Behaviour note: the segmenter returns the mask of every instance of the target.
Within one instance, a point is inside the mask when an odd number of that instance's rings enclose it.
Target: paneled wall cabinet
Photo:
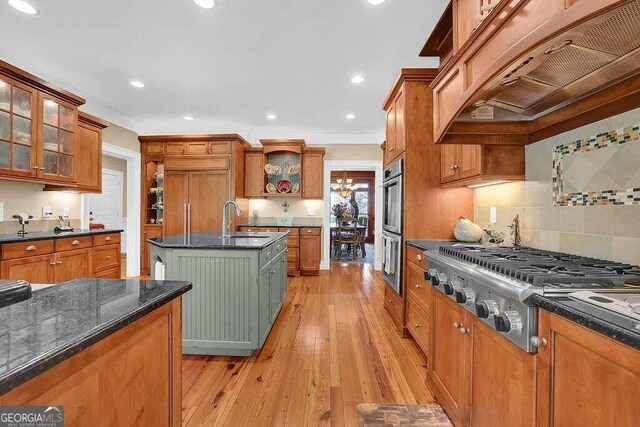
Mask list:
[[[141,270],[144,275],[150,273],[150,252],[146,239],[155,237],[193,232],[222,231],[222,207],[227,200],[235,200],[243,209],[243,217],[237,218],[234,213],[228,217],[233,221],[232,229],[237,229],[238,225],[246,222],[248,214],[248,201],[245,195],[245,154],[252,146],[238,134],[208,134],[206,135],[175,135],[141,136],[142,165],[141,260]]]
[[[528,144],[640,106],[640,43],[640,26],[630,24],[640,19],[640,8],[637,1],[619,0],[452,0],[423,48],[421,56],[440,56],[441,67],[431,86],[434,92],[433,139],[438,143],[475,144]]]
[[[525,151],[523,146],[479,145],[468,145],[444,144],[441,151],[441,181],[444,187],[483,185],[500,182],[525,179]]]
[[[403,239],[445,239],[452,238],[456,220],[459,216],[473,216],[473,191],[467,188],[441,188],[441,146],[433,143],[433,111],[432,107],[433,95],[430,84],[439,70],[430,68],[410,68],[401,70],[400,74],[385,100],[382,107],[386,114],[386,141],[381,145],[385,167],[396,162],[402,162],[403,172],[403,218],[402,233]],[[428,310],[428,306],[420,306],[415,300],[409,301],[410,269],[407,265],[408,253],[403,247],[403,282],[401,295],[388,286],[385,292],[385,305],[399,329],[408,335],[407,310],[409,306],[420,307],[423,311],[412,310],[411,316],[415,321],[417,316],[424,317]],[[425,222],[425,212],[429,212],[429,220]],[[415,324],[420,322],[412,321],[412,327],[415,333]]]
[[[31,283],[58,283],[81,278],[121,278],[121,236],[119,231],[98,234],[55,238],[43,240],[30,240],[26,238],[14,243],[7,243],[0,245],[1,256],[0,267],[0,279],[6,279],[25,280]]]
[[[87,192],[101,192],[101,177],[95,176],[101,165],[101,131],[108,125],[101,120],[79,112],[77,108],[85,103],[84,99],[54,86],[5,62],[0,61],[0,179],[28,181],[49,185],[49,189],[69,189]]]
[[[325,147],[308,147],[303,139],[264,139],[260,141],[263,147],[254,147],[246,151],[246,168],[245,192],[248,198],[258,198],[263,197],[323,199],[323,174]]]

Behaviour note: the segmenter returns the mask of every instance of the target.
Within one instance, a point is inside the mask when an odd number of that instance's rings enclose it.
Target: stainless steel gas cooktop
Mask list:
[[[537,308],[527,300],[534,294],[549,296],[567,295],[580,291],[613,294],[640,294],[640,267],[633,265],[525,247],[488,247],[462,244],[442,247],[438,250],[424,252],[429,262],[429,268],[425,274],[425,280],[430,281],[433,287],[448,296],[520,347],[533,353],[537,344]]]

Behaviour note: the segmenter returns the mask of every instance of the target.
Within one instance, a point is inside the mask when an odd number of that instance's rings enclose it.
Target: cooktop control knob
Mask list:
[[[474,297],[473,291],[467,288],[460,288],[455,290],[455,296],[456,302],[461,304],[465,304],[468,302],[473,301]]]
[[[446,283],[447,279],[445,274],[441,273],[437,273],[433,274],[432,272],[432,275],[431,282],[433,286],[438,286],[442,284]]]
[[[451,282],[446,282],[444,285],[444,291],[446,295],[453,295],[454,293],[454,284]]]
[[[495,327],[498,332],[508,333],[516,333],[522,331],[522,320],[518,312],[514,311],[506,311],[506,312],[499,314],[494,317]]]
[[[424,272],[424,280],[426,281],[430,281],[435,273],[435,270],[433,269],[429,269]]]
[[[477,316],[481,318],[488,318],[495,314],[499,311],[498,305],[495,301],[491,300],[484,300],[475,304],[476,312]]]

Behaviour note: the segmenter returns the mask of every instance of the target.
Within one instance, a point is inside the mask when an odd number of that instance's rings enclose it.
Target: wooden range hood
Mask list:
[[[629,1],[581,0],[577,2],[564,0],[501,0],[464,42],[458,41],[456,25],[460,25],[457,11],[464,0],[453,0],[438,23],[420,56],[441,56],[441,70],[431,86],[434,91],[434,140],[439,143],[476,144],[503,144],[524,145],[640,106],[640,0]]]

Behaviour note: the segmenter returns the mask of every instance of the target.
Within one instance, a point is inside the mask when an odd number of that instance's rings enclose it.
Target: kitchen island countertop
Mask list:
[[[27,241],[32,241],[54,239],[92,235],[97,235],[124,232],[120,229],[96,229],[92,230],[84,229],[76,229],[76,230],[64,232],[46,231],[28,232],[28,234],[24,236],[20,236],[16,233],[4,234],[0,234],[0,244],[9,243],[15,243]]]
[[[287,236],[289,232],[243,232],[233,233],[231,238],[223,239],[221,233],[213,232],[201,232],[160,237],[148,239],[147,242],[155,246],[163,248],[184,249],[236,249],[240,250],[247,249],[262,249]]]

